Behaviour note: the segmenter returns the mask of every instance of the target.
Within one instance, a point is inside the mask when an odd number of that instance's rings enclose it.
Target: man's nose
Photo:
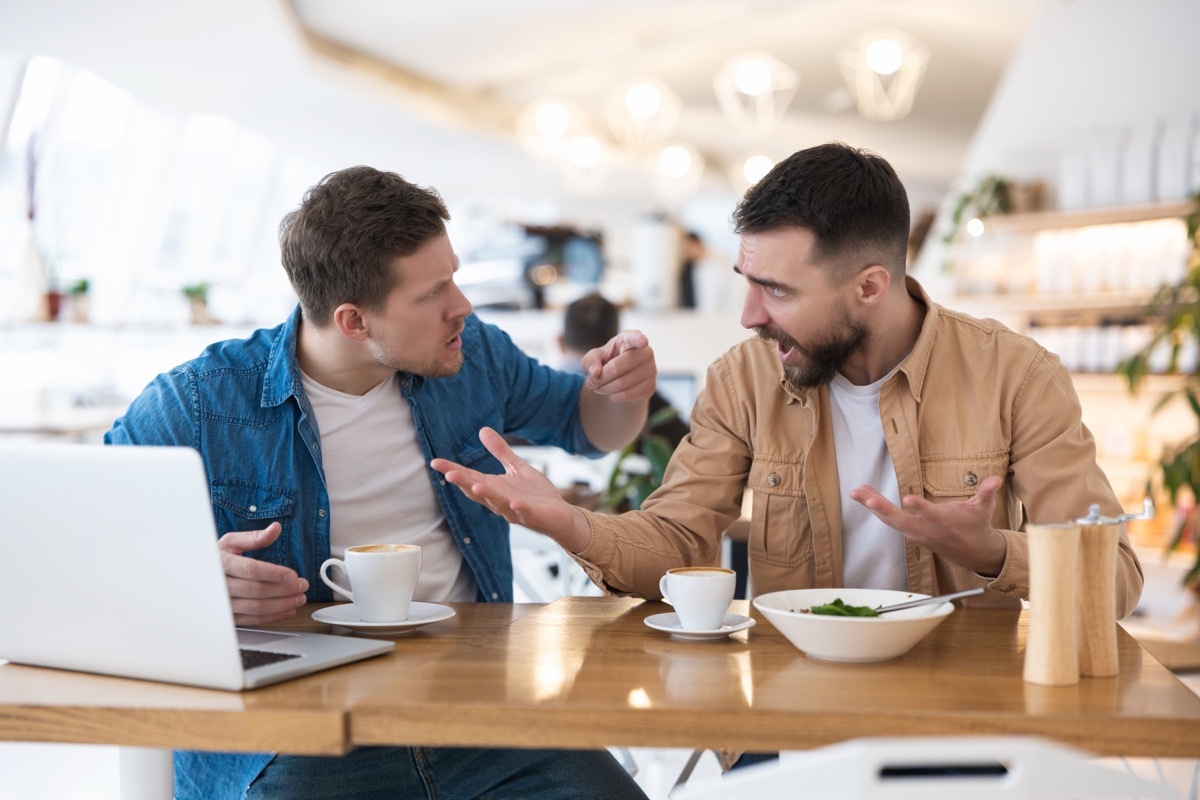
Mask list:
[[[757,298],[757,291],[752,287],[746,294],[740,319],[740,323],[744,328],[749,329],[764,325],[768,322],[768,317],[764,312],[761,304]]]
[[[473,311],[473,305],[461,290],[456,283],[452,285],[454,291],[458,294],[458,298],[461,302],[453,307],[451,318],[456,318],[469,316]]]

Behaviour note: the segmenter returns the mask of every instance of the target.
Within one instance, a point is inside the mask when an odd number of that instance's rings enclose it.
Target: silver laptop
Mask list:
[[[395,647],[392,641],[235,628],[218,546],[204,466],[197,451],[184,447],[143,447],[0,442],[0,556],[6,566],[0,605],[0,659],[19,663],[230,690],[254,688],[387,652]]]

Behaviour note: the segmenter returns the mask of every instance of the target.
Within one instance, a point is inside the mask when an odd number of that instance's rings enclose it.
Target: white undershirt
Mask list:
[[[316,417],[320,433],[323,467],[330,501],[331,555],[341,558],[348,546],[377,543],[409,543],[422,547],[422,570],[414,599],[420,601],[474,601],[477,586],[449,530],[426,471],[424,457],[417,440],[410,409],[401,396],[395,374],[360,397],[327,388],[302,373],[303,385]]]
[[[906,561],[903,536],[875,517],[866,507],[849,497],[848,492],[864,484],[872,486],[891,502],[899,505],[899,488],[893,463],[885,441],[879,409],[880,389],[887,376],[870,385],[857,386],[838,373],[829,384],[830,409],[841,494],[843,581],[844,587],[908,590]]]

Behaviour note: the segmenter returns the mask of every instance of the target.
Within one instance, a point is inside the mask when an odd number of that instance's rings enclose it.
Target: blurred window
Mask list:
[[[104,322],[183,322],[188,318],[181,288],[188,284],[208,282],[215,316],[236,322],[274,322],[281,307],[289,309],[295,300],[279,262],[275,232],[280,218],[315,180],[313,170],[298,157],[281,153],[263,138],[215,114],[174,115],[152,109],[99,76],[50,58],[34,57],[26,65],[0,156],[0,322],[34,318],[47,283],[63,291],[84,278],[90,284],[92,320]],[[302,187],[291,178],[303,172]]]

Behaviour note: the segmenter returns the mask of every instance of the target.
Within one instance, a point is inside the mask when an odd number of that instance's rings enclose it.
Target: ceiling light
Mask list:
[[[658,155],[654,183],[655,192],[659,199],[666,203],[676,203],[691,195],[698,186],[705,168],[705,160],[700,152],[690,144],[678,142],[664,147]]]
[[[772,78],[770,65],[763,60],[755,57],[748,57],[738,63],[733,72],[733,82],[738,91],[750,96],[758,96],[770,90],[772,86]]]
[[[663,107],[663,93],[656,85],[648,83],[635,83],[626,89],[624,95],[624,106],[630,116],[640,120],[647,120],[651,118]]]
[[[742,163],[741,174],[748,185],[752,185],[756,183],[770,171],[774,165],[774,160],[765,155],[759,154],[755,154],[747,157]]]
[[[736,192],[742,193],[757,182],[776,164],[774,159],[762,153],[753,153],[744,156],[734,161],[728,166],[727,177],[729,182]]]
[[[867,64],[871,70],[880,75],[892,75],[900,68],[904,59],[904,51],[898,42],[890,38],[881,38],[873,41],[865,47],[864,56]]]
[[[775,57],[765,53],[747,53],[728,59],[714,77],[713,86],[720,106],[724,114],[739,126],[764,131],[772,129],[785,112],[800,82],[799,74]]]
[[[588,127],[586,117],[580,109],[569,102],[557,99],[543,99],[530,104],[523,108],[516,118],[516,128],[518,139],[525,150],[533,156],[557,163],[563,158],[566,145],[571,138],[586,134]]]
[[[901,119],[911,111],[916,92],[928,61],[928,49],[900,31],[879,30],[866,33],[848,45],[839,55],[839,60],[846,82],[854,96],[860,115],[868,119],[889,121]]]
[[[658,159],[659,170],[666,176],[674,178],[682,177],[691,169],[693,158],[688,148],[680,145],[670,145],[662,150]]]
[[[591,195],[597,193],[602,187],[606,178],[609,158],[609,152],[603,142],[593,136],[583,135],[572,138],[566,142],[562,158],[558,163],[564,182],[569,190],[578,195]]]
[[[534,126],[538,133],[547,137],[559,137],[566,133],[570,122],[570,112],[563,104],[555,102],[547,102],[536,106],[534,113]]]
[[[605,116],[616,138],[625,145],[637,149],[646,149],[658,146],[670,136],[677,120],[681,106],[678,96],[664,84],[650,79],[637,79],[620,84],[611,91],[605,106]]]

